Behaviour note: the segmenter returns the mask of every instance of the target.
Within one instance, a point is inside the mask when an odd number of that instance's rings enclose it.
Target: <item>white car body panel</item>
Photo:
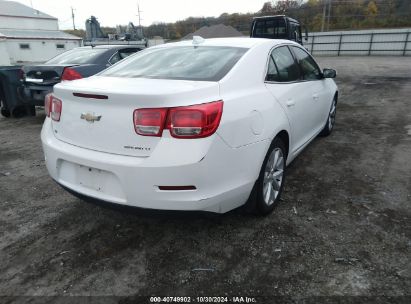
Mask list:
[[[287,164],[319,133],[325,124],[330,106],[337,88],[333,80],[297,82],[293,84],[265,82],[268,54],[274,47],[285,44],[296,45],[291,41],[248,38],[206,39],[204,45],[245,47],[249,49],[225,77],[218,82],[150,79],[95,76],[82,80],[61,83],[55,86],[53,95],[62,100],[62,114],[59,123],[46,118],[41,135],[47,168],[52,178],[60,184],[77,193],[109,202],[151,209],[180,210],[197,210],[223,213],[243,205],[247,200],[258,176],[267,151],[273,139],[282,131],[289,135],[289,153]],[[132,114],[135,108],[177,107],[223,100],[223,113],[217,132],[208,137],[197,139],[180,139],[172,137],[168,130],[164,130],[162,137],[141,136],[135,133]],[[86,99],[73,96],[74,92],[107,95],[108,100]],[[163,191],[158,186],[175,186],[194,185],[197,190]],[[100,121],[91,123],[79,118],[83,112],[102,116]],[[161,48],[193,44],[189,42],[162,45],[155,48]],[[293,99],[294,105],[288,106],[289,99]]]
[[[160,80],[136,78],[129,79],[110,77],[94,76],[74,82],[68,82],[63,85],[56,85],[54,89],[55,96],[65,101],[63,113],[60,122],[54,122],[53,127],[56,137],[65,142],[86,148],[116,154],[148,157],[162,138],[156,137],[146,137],[142,136],[136,137],[130,114],[138,107],[145,108],[152,108],[166,105],[170,107],[177,106],[190,105],[194,102],[202,103],[219,100],[219,87],[217,82],[201,82],[170,80]],[[86,99],[73,96],[74,92],[108,95],[109,100]],[[80,119],[81,113],[90,113],[101,116],[101,122],[91,123]],[[121,119],[125,116],[129,119]]]

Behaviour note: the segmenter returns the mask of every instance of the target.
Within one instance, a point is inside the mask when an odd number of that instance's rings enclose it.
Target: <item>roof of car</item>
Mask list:
[[[196,45],[199,46],[225,46],[245,48],[251,48],[258,45],[267,44],[273,44],[271,45],[281,44],[286,42],[289,43],[293,43],[289,40],[260,38],[236,37],[237,38],[220,38],[204,39],[204,41]],[[193,40],[186,40],[186,41],[164,44],[155,47],[161,47],[182,46],[193,46]]]
[[[297,20],[292,18],[285,15],[273,15],[269,16],[269,15],[267,16],[262,16],[254,17],[253,20],[264,20],[281,19],[288,19],[288,20],[296,23],[300,23]]]
[[[105,45],[87,46],[80,47],[78,48],[87,49],[112,49],[129,48],[134,48],[143,49],[144,47],[140,45],[131,45],[125,44],[123,45]]]

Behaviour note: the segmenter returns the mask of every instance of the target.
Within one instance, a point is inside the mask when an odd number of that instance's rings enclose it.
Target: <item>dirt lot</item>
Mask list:
[[[225,295],[277,295],[298,297],[352,295],[411,296],[410,232],[411,214],[411,60],[407,58],[346,58],[320,58],[321,65],[338,69],[340,93],[336,128],[330,137],[317,139],[290,166],[283,201],[271,216],[260,218],[235,211],[223,216],[147,213],[128,209],[114,210],[83,202],[64,191],[49,178],[44,165],[39,135],[45,114],[16,120],[0,118],[0,295],[192,295],[220,296]]]

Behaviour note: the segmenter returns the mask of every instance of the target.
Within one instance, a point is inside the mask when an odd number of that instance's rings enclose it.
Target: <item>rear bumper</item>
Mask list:
[[[54,180],[58,183],[76,193],[108,202],[151,209],[170,210],[203,211],[222,213],[229,211],[244,204],[248,198],[257,177],[261,160],[264,156],[266,141],[233,150],[216,134],[210,143],[206,153],[200,160],[182,165],[171,161],[166,166],[163,159],[167,159],[167,151],[172,147],[164,147],[164,153],[154,153],[149,157],[135,157],[111,154],[82,148],[62,142],[55,137],[52,131],[50,119],[47,118],[43,126],[41,136],[47,169]],[[165,191],[159,190],[158,186],[184,186],[193,184],[197,190],[171,191]]]
[[[38,85],[26,84],[21,88],[21,93],[22,97],[26,102],[27,103],[31,105],[44,106],[44,102],[45,96],[53,91],[53,85],[42,86]]]

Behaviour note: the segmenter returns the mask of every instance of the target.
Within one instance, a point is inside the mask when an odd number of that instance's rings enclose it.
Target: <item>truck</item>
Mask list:
[[[291,40],[303,45],[302,27],[299,21],[284,15],[276,15],[270,16],[255,17],[252,22],[250,34],[250,37],[259,38],[280,39],[284,39]],[[306,28],[304,28],[305,34],[305,40],[308,41],[308,34]]]

